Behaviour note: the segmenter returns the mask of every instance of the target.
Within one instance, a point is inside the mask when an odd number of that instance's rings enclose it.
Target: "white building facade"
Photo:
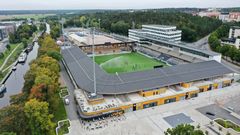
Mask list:
[[[130,29],[129,32],[129,39],[130,39],[134,41],[143,42],[148,40],[161,40],[173,42],[180,42],[181,40],[182,32],[181,30],[177,30],[176,26],[157,25],[142,25],[142,29]]]
[[[236,38],[240,36],[240,27],[236,26],[234,26],[230,28],[229,33],[229,38]]]

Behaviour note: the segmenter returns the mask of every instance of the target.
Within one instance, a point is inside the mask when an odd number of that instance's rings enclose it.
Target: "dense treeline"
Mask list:
[[[221,53],[223,56],[228,57],[233,61],[240,62],[240,50],[235,47],[236,46],[225,45],[221,45],[221,40],[219,39],[223,38],[228,37],[228,33],[231,26],[236,26],[234,25],[240,26],[240,23],[227,23],[225,24],[224,24],[215,31],[210,35],[208,41],[211,48],[214,51]]]
[[[50,36],[51,34],[52,38],[57,39],[59,36],[60,38],[61,31],[61,27],[60,23],[56,22],[58,21],[54,21],[50,20],[52,21],[48,21],[49,24],[51,28]]]
[[[71,17],[73,18],[66,20],[65,27],[71,26],[84,27],[101,27],[101,29],[108,32],[112,32],[124,35],[128,35],[128,28],[141,28],[141,24],[151,24],[172,25],[176,25],[178,29],[182,30],[182,41],[192,42],[197,40],[207,35],[218,28],[222,23],[218,20],[213,18],[194,16],[190,14],[174,11],[170,11],[168,12],[159,10],[159,11],[150,10],[145,12],[141,11],[131,12],[133,13],[127,12],[113,12],[115,11],[110,12],[90,14],[87,14],[79,16]]]
[[[193,126],[189,124],[181,124],[176,127],[174,128],[168,128],[167,131],[164,132],[165,135],[204,135],[203,131],[198,128],[198,127],[196,128]]]
[[[41,23],[39,27],[39,30],[42,31],[46,31],[46,24],[45,23]]]
[[[54,117],[53,115],[55,110],[57,110],[59,103],[57,91],[59,88],[59,83],[58,83],[60,67],[58,62],[61,58],[60,51],[59,47],[56,44],[54,39],[49,35],[45,35],[39,39],[39,51],[37,59],[33,60],[31,63],[29,71],[24,76],[25,81],[22,93],[11,97],[11,105],[3,108],[0,111],[0,132],[13,132],[19,135],[53,135],[55,130],[54,131],[55,124],[53,121]]]
[[[28,43],[26,43],[29,38],[32,37],[33,33],[37,31],[37,26],[35,25],[30,25],[26,23],[24,23],[18,27],[15,33],[10,33],[9,36],[9,42],[12,43],[18,43],[23,42],[25,46]]]

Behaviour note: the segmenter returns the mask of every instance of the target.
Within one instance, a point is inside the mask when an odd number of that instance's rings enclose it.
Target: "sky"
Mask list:
[[[202,7],[200,8],[207,7],[240,7],[240,0],[0,0],[0,10],[39,10],[60,9],[137,9],[158,8],[164,8],[175,7],[173,8],[182,7]]]

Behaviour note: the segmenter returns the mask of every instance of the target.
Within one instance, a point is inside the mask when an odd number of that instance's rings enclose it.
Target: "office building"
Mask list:
[[[180,42],[181,40],[181,35],[182,31],[181,30],[177,30],[176,26],[157,25],[156,25],[142,25],[142,29],[130,29],[129,32],[129,38],[132,40],[140,42],[144,42],[150,40],[161,40],[173,42]]]
[[[234,26],[230,28],[229,33],[229,38],[236,38],[240,36],[240,27],[238,26]]]

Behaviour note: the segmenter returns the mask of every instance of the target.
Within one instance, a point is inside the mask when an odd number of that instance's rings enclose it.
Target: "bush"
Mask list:
[[[7,43],[6,47],[9,51],[11,48],[12,47],[8,44]]]
[[[2,53],[0,53],[0,58],[1,60],[4,56],[4,54]]]
[[[53,58],[57,60],[58,61],[60,61],[62,58],[61,54],[57,51],[48,51],[47,54],[48,56]]]
[[[3,78],[4,76],[3,72],[1,70],[0,72],[0,78]]]

